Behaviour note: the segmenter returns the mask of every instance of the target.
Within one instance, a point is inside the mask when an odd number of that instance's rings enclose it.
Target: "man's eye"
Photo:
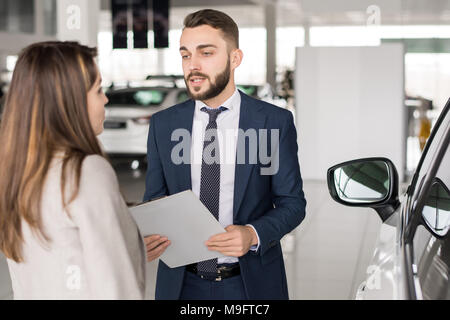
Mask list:
[[[213,53],[211,52],[205,52],[202,54],[206,55],[210,55]]]
[[[182,59],[186,59],[190,57],[187,55],[182,55]]]

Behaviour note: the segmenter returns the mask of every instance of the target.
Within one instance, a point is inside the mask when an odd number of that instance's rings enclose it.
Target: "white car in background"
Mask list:
[[[118,89],[111,89],[105,93],[109,100],[105,108],[106,113],[103,133],[98,137],[106,153],[113,156],[133,156],[144,159],[147,152],[147,141],[150,119],[153,114],[188,99],[188,94],[185,88],[157,86],[153,87],[142,86],[140,87],[129,87]]]
[[[103,133],[99,136],[99,140],[102,145],[105,152],[112,157],[122,156],[127,157],[132,157],[146,161],[148,130],[149,132],[149,122],[152,115],[157,112],[189,99],[189,96],[186,89],[183,85],[184,81],[182,76],[149,76],[145,81],[138,83],[136,87],[131,82],[122,87],[113,87],[106,91],[106,95],[109,101],[105,108],[106,113]],[[266,86],[248,85],[237,85],[238,89],[252,97],[276,104],[281,107],[285,107],[285,101],[274,96],[270,88]]]
[[[261,100],[275,105],[282,108],[287,108],[287,101],[281,97],[277,96],[274,90],[270,84],[267,83],[263,85],[249,85],[237,84],[237,88],[248,95]]]

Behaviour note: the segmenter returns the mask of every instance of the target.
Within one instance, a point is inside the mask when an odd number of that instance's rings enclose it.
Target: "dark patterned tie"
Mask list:
[[[219,206],[220,184],[220,162],[214,159],[220,160],[219,145],[217,138],[217,126],[216,119],[221,112],[227,110],[224,106],[217,109],[208,109],[203,106],[200,110],[209,114],[209,122],[206,128],[203,149],[200,186],[200,200],[218,221],[219,219]],[[198,272],[217,272],[217,258],[209,260],[202,261],[197,264],[197,268]]]

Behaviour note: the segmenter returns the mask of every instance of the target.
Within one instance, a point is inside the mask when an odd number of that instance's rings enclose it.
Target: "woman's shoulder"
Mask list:
[[[116,186],[117,182],[117,178],[114,170],[108,160],[103,157],[99,155],[89,155],[84,158],[82,165],[81,179],[87,181],[91,185],[95,185],[100,183],[103,185],[106,183],[111,183]]]
[[[112,170],[111,164],[109,163],[107,159],[100,155],[93,154],[95,155],[88,155],[84,158],[83,163],[83,170],[100,170],[104,171],[105,170],[107,171]]]

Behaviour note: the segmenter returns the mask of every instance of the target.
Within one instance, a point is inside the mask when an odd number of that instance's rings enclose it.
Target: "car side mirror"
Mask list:
[[[329,192],[332,198],[339,203],[349,206],[362,207],[370,207],[376,210],[383,222],[389,218],[399,205],[398,194],[398,174],[394,165],[389,159],[383,158],[364,158],[345,162],[334,166],[328,169],[327,178]]]

